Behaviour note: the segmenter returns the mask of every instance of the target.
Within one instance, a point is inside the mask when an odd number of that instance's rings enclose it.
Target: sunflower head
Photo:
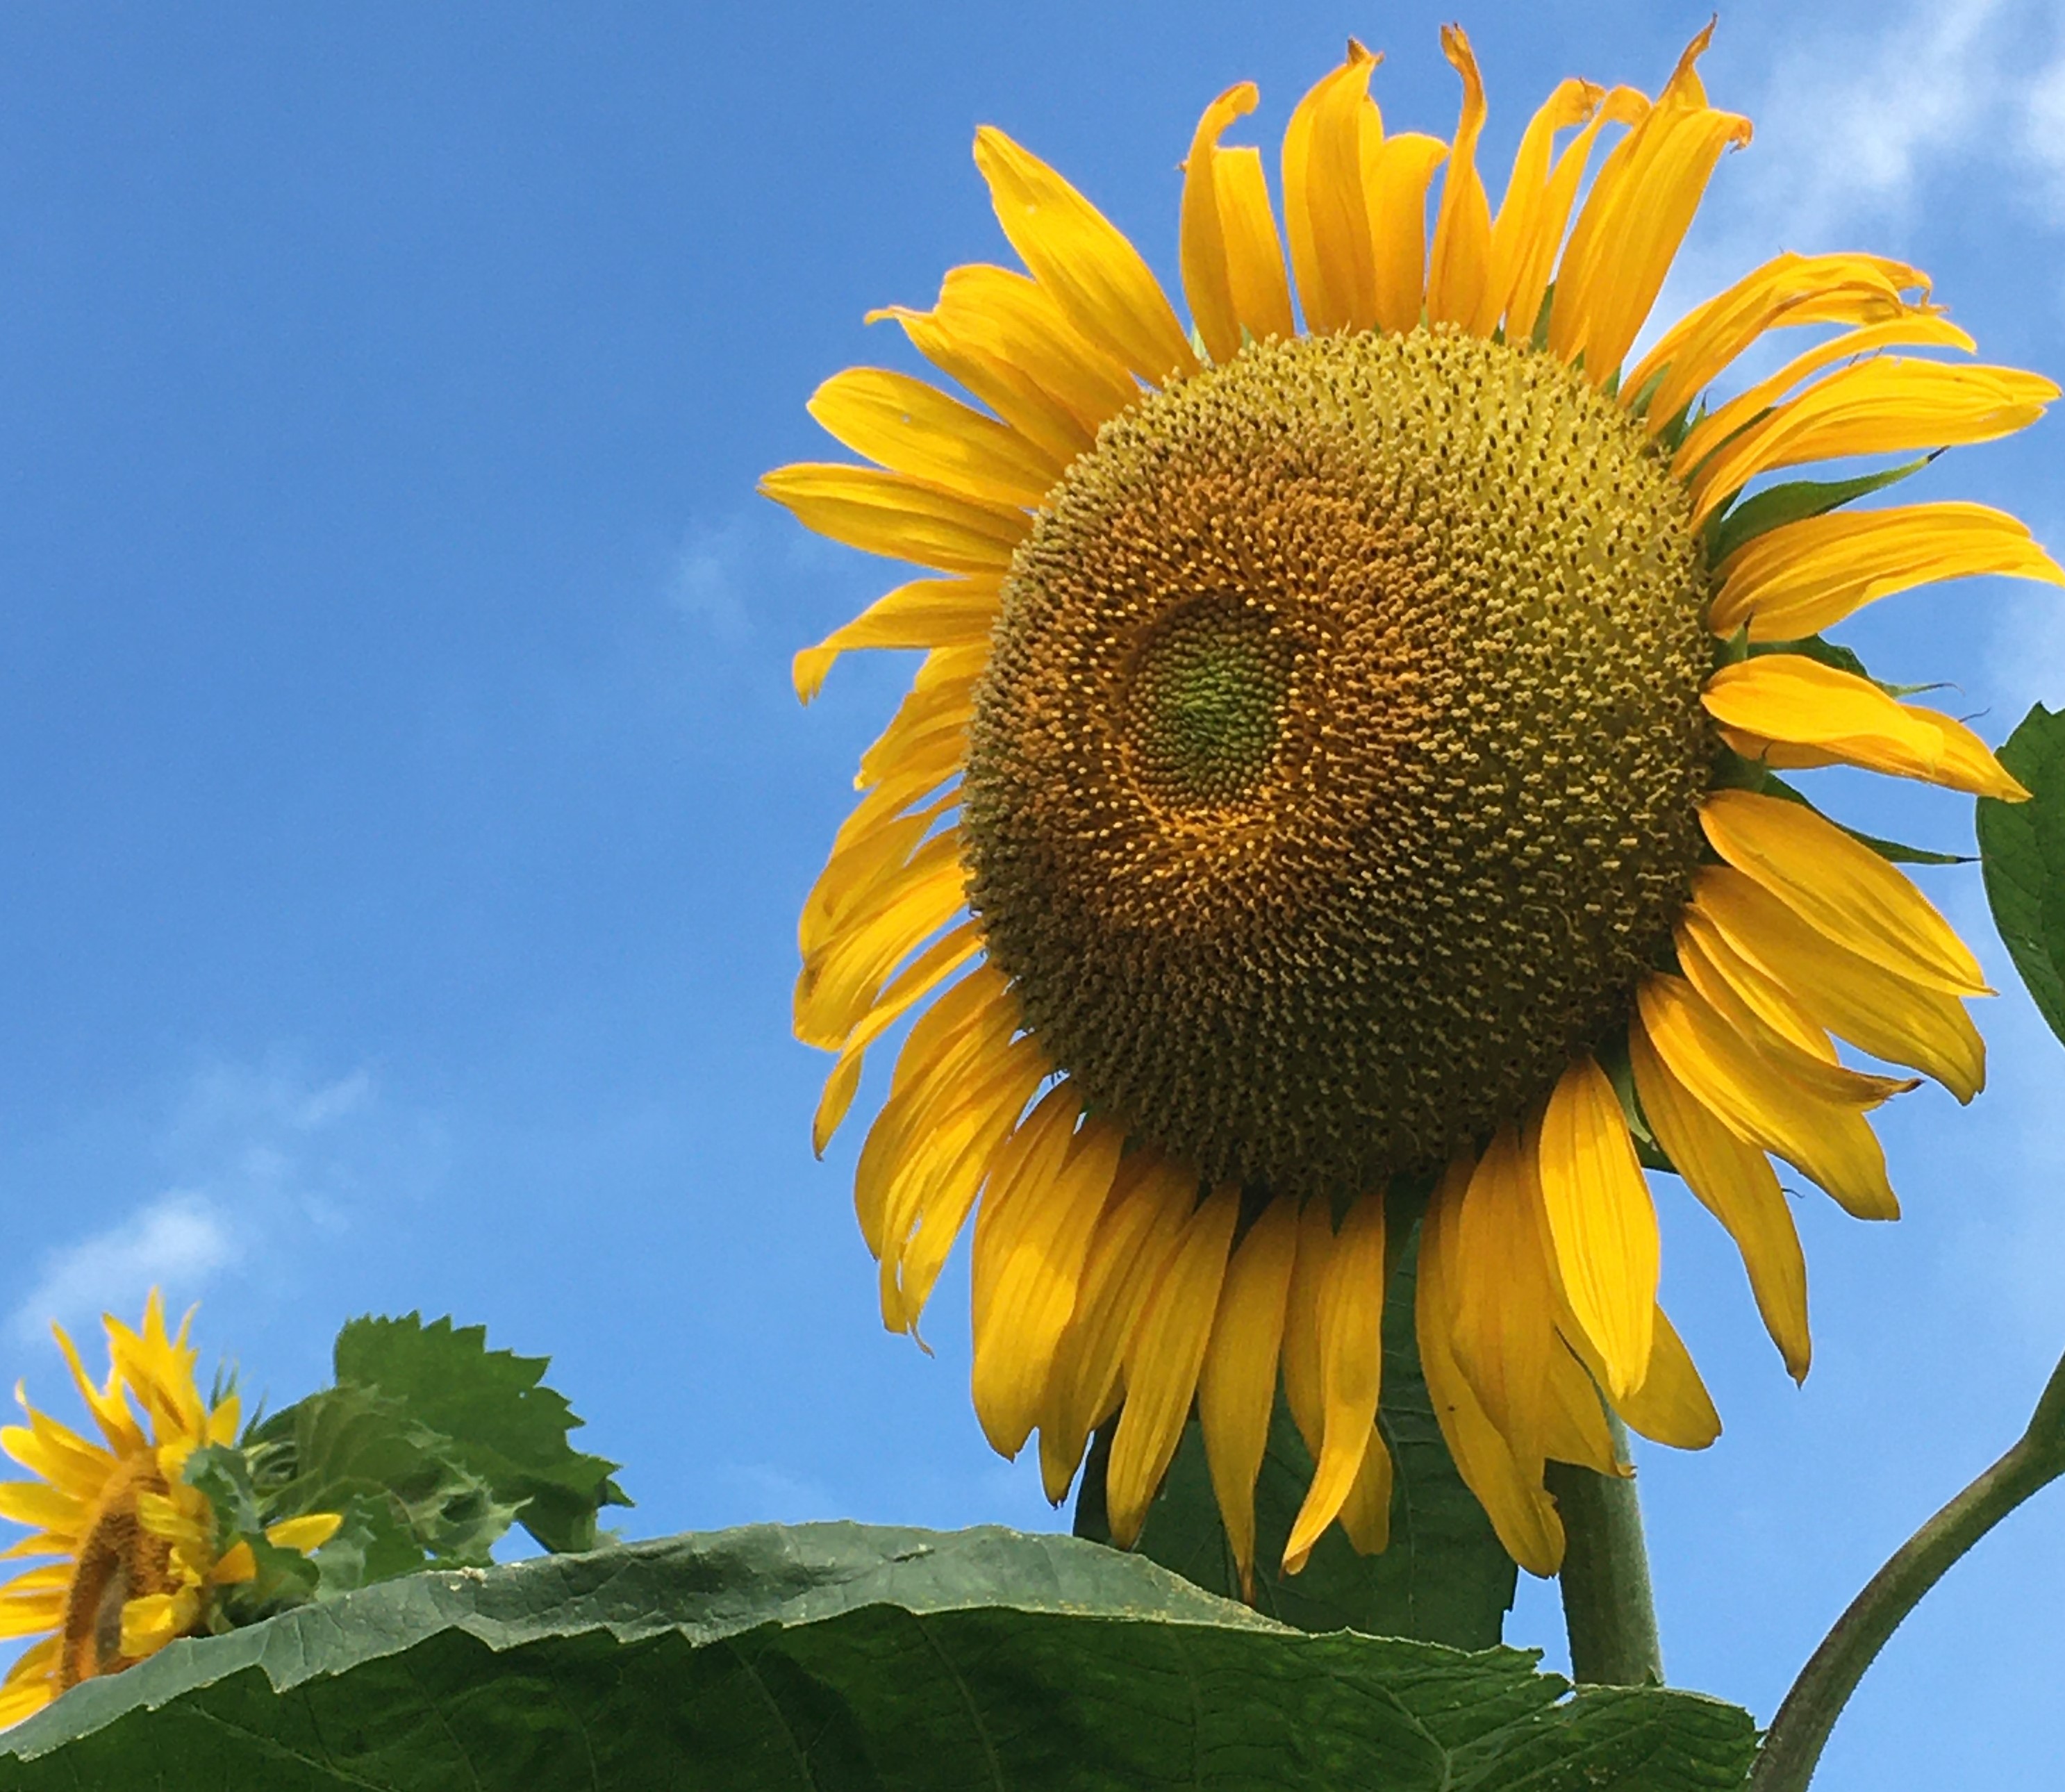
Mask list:
[[[851,648],[923,649],[910,695],[860,765],[860,798],[802,914],[798,1034],[839,1054],[817,1117],[819,1148],[853,1103],[868,1050],[910,1022],[856,1170],[856,1202],[891,1328],[911,1327],[971,1214],[976,1413],[1007,1454],[1037,1432],[1049,1494],[1064,1496],[1093,1428],[1116,1418],[1105,1491],[1115,1535],[1134,1536],[1194,1407],[1236,1556],[1252,1554],[1254,1480],[1279,1388],[1318,1464],[1288,1563],[1337,1519],[1360,1547],[1382,1547],[1390,1462],[1378,1433],[1386,1187],[1402,1175],[1435,1189],[1421,1227],[1416,1332],[1450,1451],[1517,1560],[1546,1573],[1562,1549],[1545,1461],[1615,1466],[1604,1411],[1674,1443],[1705,1443],[1719,1422],[1660,1308],[1658,1222],[1634,1140],[1663,1154],[1740,1244],[1758,1307],[1795,1375],[1808,1365],[1804,1264],[1773,1158],[1868,1218],[1897,1211],[1868,1112],[1914,1080],[1847,1062],[1836,1042],[1974,1094],[1984,1058],[1962,1001],[1985,989],[1974,958],[1904,876],[1778,775],[1841,763],[2013,800],[2024,794],[1962,724],[1877,686],[1818,637],[1868,601],[1936,578],[1998,572],[2065,580],[2016,519],[1971,503],[1843,508],[1840,484],[1744,502],[1790,467],[1993,439],[2031,423],[2058,389],[2036,375],[1974,363],[1917,269],[1869,254],[1780,255],[1635,349],[1710,176],[1749,124],[1707,102],[1693,43],[1657,95],[1564,80],[1526,124],[1496,208],[1477,167],[1488,103],[1467,38],[1445,30],[1463,103],[1450,140],[1387,127],[1359,44],[1298,103],[1283,139],[1279,212],[1259,151],[1222,141],[1258,96],[1243,83],[1206,108],[1184,165],[1179,238],[1187,330],[1141,255],[1077,189],[998,131],[979,131],[975,157],[1024,269],[955,269],[931,309],[883,312],[972,403],[899,371],[851,369],[819,389],[812,414],[871,464],[786,467],[763,487],[823,533],[931,568],[798,658],[802,695]],[[1713,390],[1767,334],[1808,326],[1806,347],[1731,396]]]
[[[18,1721],[78,1682],[126,1669],[174,1639],[206,1628],[214,1589],[253,1578],[257,1563],[248,1540],[223,1538],[212,1503],[186,1475],[196,1451],[236,1442],[241,1405],[234,1388],[204,1399],[193,1373],[198,1352],[188,1341],[191,1312],[176,1334],[168,1333],[161,1296],[152,1290],[139,1329],[109,1316],[104,1321],[111,1363],[104,1381],[93,1381],[66,1332],[53,1328],[97,1436],[87,1436],[37,1410],[18,1389],[26,1422],[0,1430],[0,1447],[34,1478],[0,1483],[0,1515],[30,1530],[7,1554],[55,1559],[21,1573],[0,1590],[0,1635],[39,1637],[17,1660],[0,1689],[0,1725]],[[316,1548],[338,1527],[335,1515],[321,1515],[269,1539],[297,1547]]]

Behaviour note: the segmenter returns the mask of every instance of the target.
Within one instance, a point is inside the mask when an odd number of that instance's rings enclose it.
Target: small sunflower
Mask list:
[[[214,1588],[253,1580],[257,1568],[250,1543],[241,1539],[221,1549],[216,1515],[206,1495],[183,1478],[189,1458],[200,1448],[236,1442],[241,1403],[232,1389],[211,1404],[203,1399],[192,1373],[198,1353],[187,1341],[191,1312],[176,1336],[168,1336],[161,1297],[152,1291],[139,1332],[110,1317],[104,1319],[111,1362],[105,1385],[95,1385],[65,1331],[53,1329],[103,1441],[96,1442],[36,1410],[18,1388],[27,1424],[0,1430],[0,1447],[38,1479],[0,1483],[0,1516],[31,1527],[33,1534],[5,1552],[11,1557],[58,1557],[51,1565],[30,1568],[0,1588],[0,1637],[41,1636],[17,1659],[0,1689],[0,1727],[19,1721],[78,1682],[128,1668],[176,1638],[206,1629]],[[265,1531],[269,1543],[305,1551],[319,1547],[339,1528],[340,1515],[317,1513],[288,1519]]]
[[[1967,502],[1842,508],[1894,476],[1744,496],[1781,468],[1994,439],[2031,424],[2059,389],[2034,374],[1889,350],[1971,350],[1913,267],[1869,254],[1780,254],[1629,357],[1715,167],[1751,126],[1707,103],[1693,42],[1659,97],[1566,79],[1528,124],[1496,212],[1476,166],[1486,102],[1469,42],[1453,27],[1441,38],[1464,90],[1453,140],[1384,130],[1360,45],[1296,106],[1281,152],[1285,254],[1259,151],[1220,142],[1258,97],[1244,83],[1207,107],[1186,159],[1179,235],[1188,333],[1139,254],[1080,192],[993,128],[974,148],[1005,234],[1028,269],[956,268],[931,310],[881,312],[984,410],[899,372],[851,369],[818,390],[811,414],[871,465],[790,465],[763,488],[825,535],[944,574],[902,585],[797,660],[805,700],[848,649],[924,649],[910,694],[860,765],[856,805],[802,915],[797,1033],[837,1055],[814,1129],[820,1151],[851,1104],[870,1046],[914,1016],[858,1163],[856,1200],[891,1329],[914,1329],[951,1245],[973,1215],[973,1402],[990,1441],[1014,1455],[1036,1430],[1049,1497],[1065,1497],[1092,1430],[1117,1414],[1105,1487],[1114,1537],[1134,1539],[1194,1402],[1228,1535],[1246,1576],[1254,1550],[1253,1489],[1279,1383],[1317,1464],[1285,1559],[1294,1571],[1336,1519],[1364,1550],[1384,1544],[1391,1466],[1376,1418],[1383,1292],[1405,1227],[1385,1222],[1388,1189],[1425,1189],[1415,1321],[1425,1373],[1453,1455],[1516,1560],[1546,1575],[1563,1551],[1545,1461],[1616,1466],[1599,1395],[1647,1436],[1697,1447],[1719,1424],[1687,1353],[1658,1306],[1659,1224],[1639,1153],[1660,1151],[1738,1243],[1761,1316],[1796,1377],[1808,1365],[1804,1264],[1774,1157],[1866,1219],[1897,1212],[1868,1113],[1915,1080],[1853,1068],[1833,1039],[1973,1096],[1984,1052],[1962,1001],[1986,992],[1974,957],[1901,872],[1774,775],[1843,763],[2014,801],[2027,795],[1966,726],[1877,685],[1820,633],[1873,600],[1934,580],[1993,572],[2065,580],[2015,518]],[[1808,325],[1833,333],[1724,403],[1701,394],[1766,332]],[[1620,133],[1578,203],[1605,132]]]

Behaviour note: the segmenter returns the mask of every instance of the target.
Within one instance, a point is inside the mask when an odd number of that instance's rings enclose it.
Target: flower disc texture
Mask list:
[[[990,1441],[1014,1454],[1037,1433],[1049,1496],[1065,1498],[1093,1430],[1115,1418],[1105,1494],[1114,1537],[1132,1540],[1194,1409],[1235,1559],[1252,1564],[1255,1483],[1279,1387],[1317,1465],[1285,1556],[1293,1571],[1335,1521],[1365,1551],[1384,1546],[1392,1483],[1378,1409],[1389,1190],[1426,1188],[1414,1316],[1423,1368],[1452,1454],[1516,1560],[1547,1574],[1563,1549],[1546,1461],[1614,1468],[1606,1406],[1652,1438],[1697,1447],[1719,1420],[1660,1308],[1658,1221],[1635,1142],[1667,1161],[1738,1244],[1761,1316],[1796,1377],[1808,1365],[1804,1264],[1774,1159],[1867,1219],[1897,1212],[1868,1112],[1925,1073],[1968,1101],[1983,1082],[1977,961],[1905,875],[1779,775],[1839,763],[2012,800],[2025,795],[1961,722],[1888,693],[1820,637],[1869,601],[1936,580],[1997,573],[2065,581],[2019,520],[1970,502],[1846,506],[1800,485],[1759,497],[1786,468],[1994,439],[2035,422],[2058,388],[2032,374],[1977,364],[1913,268],[1868,254],[1779,255],[1632,352],[1711,172],[1750,126],[1707,102],[1692,44],[1658,96],[1566,79],[1528,123],[1495,211],[1476,165],[1486,101],[1468,40],[1445,30],[1464,103],[1452,140],[1386,130],[1360,45],[1295,108],[1281,149],[1282,229],[1259,151],[1221,142],[1258,98],[1243,83],[1206,107],[1185,162],[1179,237],[1187,330],[1141,256],[1079,191],[997,131],[979,131],[975,156],[1024,269],[954,269],[931,310],[883,312],[973,403],[899,371],[850,369],[819,389],[812,415],[870,463],[785,467],[763,488],[822,533],[928,568],[797,659],[806,699],[849,649],[923,649],[911,692],[860,766],[858,801],[801,917],[798,1034],[838,1054],[814,1127],[820,1150],[853,1103],[869,1048],[908,1022],[856,1168],[856,1205],[891,1329],[914,1329],[952,1244],[972,1218],[973,1399]],[[1768,332],[1815,326],[1800,352],[1724,399],[1707,394]]]

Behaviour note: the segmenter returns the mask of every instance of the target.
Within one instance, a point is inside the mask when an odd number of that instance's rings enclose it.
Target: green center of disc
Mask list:
[[[1219,807],[1237,800],[1253,787],[1267,768],[1276,748],[1289,678],[1287,657],[1266,619],[1235,602],[1205,599],[1181,609],[1154,631],[1138,652],[1131,682],[1131,733],[1142,784],[1174,807]]]

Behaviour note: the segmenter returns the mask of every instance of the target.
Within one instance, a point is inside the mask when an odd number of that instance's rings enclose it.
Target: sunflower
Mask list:
[[[0,1726],[16,1723],[79,1681],[127,1668],[175,1639],[206,1628],[214,1588],[253,1580],[257,1567],[249,1542],[240,1538],[222,1549],[216,1513],[206,1495],[184,1479],[188,1459],[198,1449],[236,1442],[241,1405],[233,1388],[211,1403],[203,1400],[193,1374],[197,1351],[187,1341],[191,1312],[176,1336],[168,1336],[160,1295],[152,1291],[139,1332],[107,1317],[111,1366],[104,1385],[95,1386],[66,1332],[53,1328],[78,1389],[103,1440],[98,1443],[34,1409],[18,1388],[27,1424],[0,1430],[0,1447],[38,1479],[0,1483],[0,1515],[33,1529],[7,1555],[59,1559],[21,1573],[0,1590],[0,1636],[40,1636],[17,1659],[0,1689]],[[269,1527],[267,1542],[305,1551],[321,1547],[340,1527],[338,1514],[309,1514]]]
[[[991,127],[974,144],[1004,234],[1027,268],[957,267],[931,311],[879,311],[984,409],[897,371],[850,369],[818,389],[810,413],[871,465],[789,465],[762,487],[821,533],[943,574],[900,585],[796,661],[805,701],[848,649],[925,649],[801,918],[798,1035],[837,1054],[814,1129],[819,1151],[851,1105],[870,1046],[911,1021],[856,1168],[856,1203],[891,1329],[915,1329],[951,1245],[972,1216],[973,1404],[990,1442],[1015,1455],[1035,1432],[1049,1496],[1065,1498],[1092,1431],[1114,1417],[1105,1493],[1116,1540],[1134,1540],[1194,1405],[1230,1542],[1251,1574],[1255,1483],[1279,1385],[1316,1464],[1284,1562],[1294,1572],[1335,1520],[1366,1551],[1384,1543],[1392,1466],[1376,1419],[1383,1294],[1421,1194],[1415,1325],[1425,1373],[1453,1458],[1519,1563],[1553,1573],[1564,1545],[1545,1461],[1618,1470],[1606,1407],[1651,1438],[1699,1447],[1719,1424],[1687,1350],[1659,1307],[1659,1224],[1643,1163],[1669,1163],[1737,1243],[1762,1318],[1796,1378],[1808,1366],[1804,1263],[1774,1158],[1865,1219],[1897,1212],[1869,1112],[1916,1080],[1853,1066],[1835,1039],[1972,1098],[1984,1056],[1963,1001],[1986,993],[1974,956],[1900,870],[1776,775],[1845,764],[2013,801],[2027,795],[1970,729],[1874,682],[1821,633],[1873,600],[1935,580],[1990,572],[2065,580],[2015,518],[1969,502],[1845,508],[1922,463],[1846,481],[1768,485],[1780,469],[1998,439],[2033,422],[2059,388],[2032,374],[1906,351],[1972,350],[1913,267],[1865,253],[1778,255],[1630,356],[1714,168],[1750,123],[1707,104],[1691,43],[1659,97],[1566,79],[1528,124],[1495,212],[1477,165],[1486,101],[1469,41],[1442,34],[1464,94],[1453,140],[1384,130],[1360,44],[1295,107],[1282,146],[1283,237],[1259,152],[1220,141],[1258,96],[1243,83],[1206,107],[1186,160],[1179,234],[1188,332],[1138,252],[1059,174]],[[1711,407],[1702,394],[1768,332],[1812,325],[1814,345]]]

